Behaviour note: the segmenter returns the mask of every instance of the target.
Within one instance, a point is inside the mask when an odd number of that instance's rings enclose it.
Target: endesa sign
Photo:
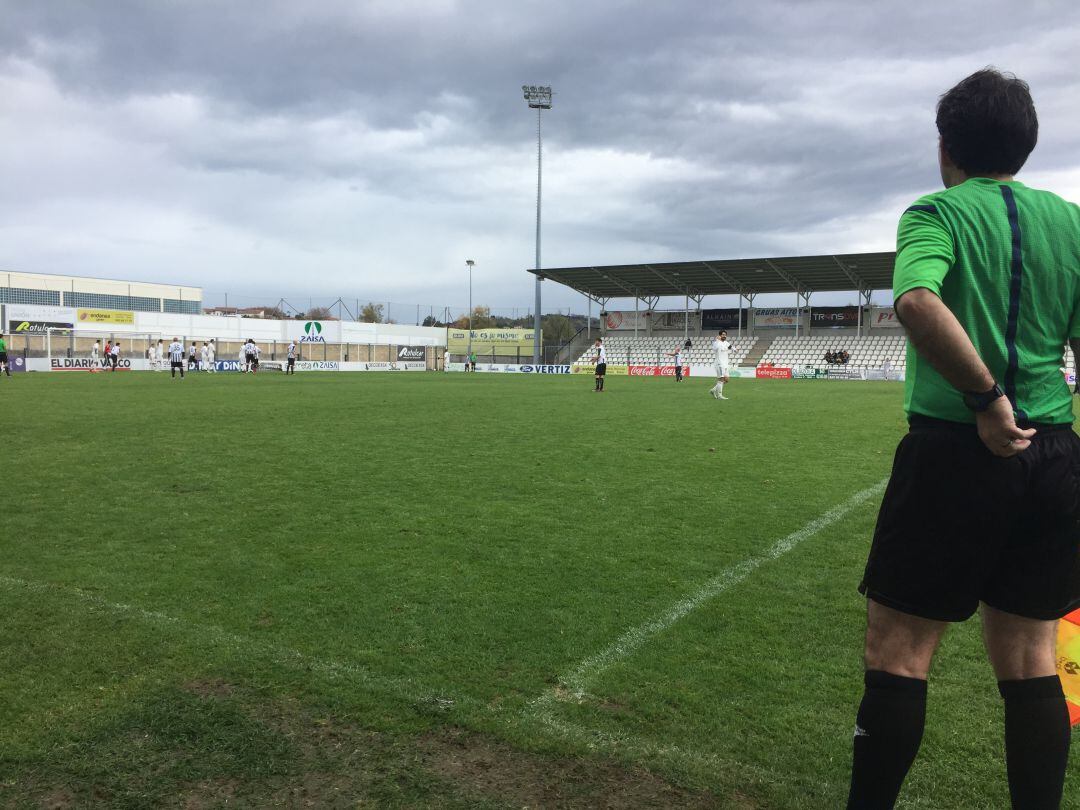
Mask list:
[[[628,372],[629,376],[650,377],[662,376],[671,377],[675,377],[675,366],[654,366],[630,365]],[[690,376],[691,371],[689,366],[683,366],[683,376]]]
[[[791,379],[793,376],[793,370],[789,367],[777,367],[767,366],[757,368],[755,374],[756,378],[771,379]]]

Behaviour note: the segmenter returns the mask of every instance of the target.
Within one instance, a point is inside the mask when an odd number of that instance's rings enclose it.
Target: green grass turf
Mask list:
[[[853,716],[861,691],[862,600],[856,592],[879,499],[872,499],[597,673],[577,701],[560,680],[623,633],[657,617],[721,571],[751,557],[886,476],[903,424],[900,385],[885,383],[733,381],[727,403],[705,395],[711,381],[609,379],[607,393],[593,395],[591,379],[481,375],[223,374],[173,381],[163,374],[28,374],[0,381],[5,505],[0,520],[0,805],[229,806],[684,806],[828,808],[844,804]],[[935,667],[926,740],[903,796],[904,807],[1006,807],[1001,708],[974,621],[950,631]],[[1075,753],[1065,807],[1080,808]]]

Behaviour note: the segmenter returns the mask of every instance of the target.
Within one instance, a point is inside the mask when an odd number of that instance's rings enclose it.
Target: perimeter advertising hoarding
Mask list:
[[[857,327],[859,322],[858,307],[854,306],[843,306],[839,307],[815,307],[811,309],[810,322],[812,327],[821,328]]]
[[[754,323],[755,327],[772,328],[796,328],[798,313],[797,308],[759,308],[755,310]]]
[[[748,324],[748,313],[746,309],[741,310],[741,322],[740,318],[740,310],[736,308],[729,309],[710,309],[702,310],[701,326],[703,330],[738,329],[741,324],[745,328]]]
[[[471,349],[479,355],[504,354],[514,354],[520,351],[528,354],[532,353],[535,329],[473,329],[472,334]],[[454,354],[464,354],[470,349],[469,330],[449,328],[447,332],[448,351]]]
[[[755,376],[760,379],[791,379],[793,376],[793,370],[789,367],[776,367],[767,366],[763,367],[758,367],[755,372]]]
[[[629,372],[629,368],[626,364],[620,365],[616,365],[608,363],[606,367],[606,375],[615,375],[626,376]],[[571,367],[571,374],[582,374],[595,375],[595,365],[591,364],[576,364]]]
[[[628,369],[628,376],[647,377],[660,376],[675,377],[675,366],[659,366],[631,365]],[[683,366],[683,376],[686,377],[690,376],[691,372],[690,366]]]

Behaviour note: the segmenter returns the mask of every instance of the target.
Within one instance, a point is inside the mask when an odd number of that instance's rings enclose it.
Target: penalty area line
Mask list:
[[[242,656],[248,653],[263,655],[280,664],[309,670],[361,684],[368,689],[408,700],[419,705],[429,705],[441,710],[448,710],[457,705],[474,705],[474,701],[457,696],[451,697],[434,693],[421,693],[409,682],[377,675],[362,667],[346,662],[312,656],[295,649],[263,641],[229,631],[217,626],[190,622],[168,614],[121,602],[112,602],[78,587],[38,582],[0,575],[0,588],[43,594],[67,596],[110,612],[130,616],[147,624],[174,628],[205,641],[236,651]]]
[[[761,566],[786,554],[824,529],[838,522],[870,499],[883,493],[888,479],[883,480],[857,493],[777,542],[762,554],[754,556],[726,569],[706,582],[690,595],[674,604],[660,616],[627,631],[607,647],[582,661],[571,671],[558,679],[564,690],[575,700],[585,700],[589,683],[617,662],[633,653],[652,639],[707,602],[740,583]]]

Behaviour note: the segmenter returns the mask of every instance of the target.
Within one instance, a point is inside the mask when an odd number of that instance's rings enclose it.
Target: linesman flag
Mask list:
[[[1080,724],[1080,609],[1065,617],[1059,624],[1057,659],[1058,672],[1068,703],[1071,720],[1074,725]]]

